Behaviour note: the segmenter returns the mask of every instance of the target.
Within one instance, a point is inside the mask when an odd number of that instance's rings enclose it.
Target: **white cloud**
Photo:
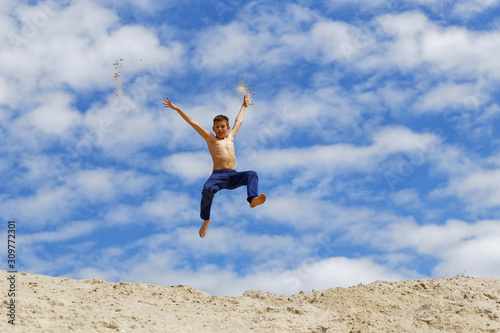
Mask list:
[[[406,12],[400,14],[381,17],[380,22],[385,31],[396,39],[388,43],[384,43],[385,50],[382,60],[384,66],[394,63],[404,70],[414,69],[418,66],[430,65],[429,69],[441,72],[446,72],[453,77],[459,77],[463,75],[490,73],[496,77],[500,77],[500,72],[491,55],[500,52],[500,35],[497,31],[489,32],[471,32],[465,28],[452,26],[442,27],[431,21],[423,14],[419,12]]]
[[[33,226],[37,225],[40,227],[47,224],[56,224],[62,219],[67,218],[75,206],[76,195],[67,187],[58,186],[49,188],[39,187],[35,194],[23,197],[19,196],[10,197],[5,195],[3,197],[4,209],[2,215],[8,218],[15,218],[16,220],[23,221],[27,225]]]
[[[370,212],[362,209],[357,209],[351,210],[331,203],[330,201],[313,198],[309,193],[305,194],[281,194],[272,192],[268,194],[268,199],[265,204],[256,211],[257,216],[265,223],[274,224],[277,222],[285,224],[301,230],[327,230],[344,228],[348,224],[363,220],[369,217]]]
[[[140,11],[145,13],[152,14],[157,11],[164,10],[175,6],[180,4],[182,0],[166,0],[162,1],[148,0],[143,0],[139,1],[133,0],[93,0],[98,4],[112,7],[116,10],[122,9],[130,7],[132,11]]]
[[[416,110],[424,112],[437,112],[452,108],[461,108],[468,101],[467,96],[474,96],[475,86],[474,84],[465,84],[443,83],[425,93],[419,98],[415,102],[414,106]]]
[[[384,240],[380,239],[380,242],[393,249],[399,249],[407,247],[415,247],[419,253],[430,255],[437,255],[446,251],[451,247],[467,238],[470,234],[470,226],[464,222],[451,220],[447,222],[445,226],[433,225],[428,225],[420,226],[413,222],[406,222],[392,225],[388,228],[389,234],[389,239],[385,238]]]
[[[325,4],[331,8],[336,8],[340,6],[350,5],[358,7],[362,10],[371,10],[375,8],[380,7],[386,6],[388,1],[386,0],[368,0],[370,1],[362,0],[324,0]]]
[[[467,208],[475,212],[479,212],[485,209],[492,208],[500,208],[500,170],[480,170],[482,171],[475,172],[466,176],[453,179],[446,190],[449,195],[455,195],[467,205]]]
[[[392,197],[395,204],[399,206],[409,207],[413,207],[417,208],[421,207],[421,200],[418,191],[415,189],[404,189],[393,194]]]
[[[113,12],[87,0],[79,0],[66,7],[48,7],[41,4],[34,7],[18,5],[15,10],[19,18],[36,16],[36,14],[49,12],[47,21],[28,38],[23,38],[23,29],[28,23],[22,23],[20,29],[16,29],[12,17],[5,16],[6,21],[11,22],[10,36],[19,36],[20,40],[4,40],[0,53],[3,65],[0,73],[6,77],[13,78],[12,82],[23,99],[10,97],[9,104],[26,102],[26,96],[32,95],[33,90],[44,89],[59,89],[66,84],[74,88],[105,88],[113,86],[113,64],[117,59],[125,58],[128,79],[139,71],[148,70],[164,78],[170,70],[178,65],[182,51],[178,43],[173,43],[171,50],[161,46],[157,36],[150,30],[141,26],[118,26],[118,18]],[[43,8],[52,8],[50,11]]]
[[[352,259],[341,257],[335,257],[316,262],[305,262],[296,270],[285,272],[282,277],[282,293],[289,294],[293,294],[299,292],[300,290],[309,291],[313,289],[326,289],[334,287],[347,287],[362,283],[366,284],[378,280],[392,281],[401,280],[403,276],[393,272],[382,266],[377,264],[368,258]],[[273,289],[272,292],[277,292]]]
[[[74,190],[78,193],[80,198],[101,203],[129,195],[137,195],[144,192],[149,187],[153,184],[153,180],[148,176],[142,175],[132,171],[118,171],[110,169],[95,169],[93,170],[83,170],[74,174],[70,182]]]
[[[446,175],[447,181],[432,189],[429,193],[431,200],[453,199],[459,200],[461,208],[474,216],[488,216],[490,211],[497,211],[500,206],[500,193],[498,190],[500,183],[500,173],[494,156],[483,158],[472,154],[462,147],[458,148],[451,145],[443,145],[434,153],[429,155],[429,159],[432,167],[437,173]]]
[[[327,146],[317,146],[305,148],[292,148],[286,149],[264,150],[257,152],[257,157],[261,163],[261,168],[267,169],[266,172],[272,173],[276,173],[295,168],[307,168],[322,169],[322,170],[336,173],[341,172],[367,171],[376,169],[379,163],[392,154],[414,151],[422,148],[427,142],[432,141],[438,142],[439,139],[430,134],[417,134],[410,131],[409,129],[401,127],[383,129],[374,135],[372,145],[358,147],[346,144],[339,144]]]
[[[38,107],[28,114],[28,118],[33,126],[47,133],[60,135],[80,123],[82,117],[80,113],[71,107],[72,97],[69,95],[62,93],[55,93],[43,97],[42,105]]]
[[[50,242],[64,242],[68,240],[75,239],[91,233],[92,231],[96,229],[97,225],[96,221],[80,221],[66,224],[54,231],[44,231],[30,234],[26,234],[22,235],[21,240],[22,246],[36,246],[41,243]]]
[[[23,196],[13,195],[3,195],[4,211],[2,215],[14,217],[19,220],[25,221],[26,225],[39,226],[58,224],[90,203],[109,204],[120,198],[124,198],[128,196],[136,196],[147,191],[153,184],[152,178],[132,171],[118,171],[111,169],[79,170],[73,171],[63,184],[53,179],[54,171],[50,170],[51,165],[42,159],[43,164],[41,170],[34,169],[33,165],[27,164],[31,168],[28,172],[29,183],[13,185],[18,187],[37,188],[32,194]],[[52,177],[45,179],[46,174]],[[43,170],[49,170],[44,175]]]
[[[294,59],[304,59],[311,62],[329,63],[339,61],[351,60],[366,47],[374,44],[374,39],[367,39],[361,28],[339,21],[334,21],[323,18],[318,14],[296,5],[289,5],[284,8],[285,13],[281,12],[274,15],[262,12],[252,13],[255,19],[248,23],[242,20],[224,25],[220,25],[203,32],[197,37],[196,48],[197,48],[194,66],[217,71],[224,69],[230,73],[247,68],[252,65],[266,68],[280,67],[289,63]],[[243,16],[254,7],[249,6],[239,14]],[[267,8],[271,12],[278,10],[272,8]]]
[[[127,160],[131,162],[139,155],[136,154],[146,147],[159,145],[168,143],[167,137],[165,120],[159,115],[144,109],[138,105],[130,109],[121,109],[119,105],[110,100],[108,105],[98,106],[87,113],[84,121],[87,125],[88,132],[83,135],[78,143],[84,146],[90,146],[91,149],[98,148],[102,149],[105,156],[111,157],[126,162]],[[130,102],[129,105],[135,105]]]
[[[325,2],[329,7],[334,9],[338,7],[348,5],[355,6],[362,11],[372,11],[376,9],[387,13],[396,12],[402,9],[405,9],[412,5],[423,7],[443,16],[457,17],[463,19],[468,19],[473,17],[486,11],[492,7],[498,5],[499,1],[497,0],[443,0],[438,2],[431,0],[403,0],[399,1],[387,0],[373,0],[369,1],[363,0],[334,0],[336,1],[326,0]]]
[[[210,68],[214,68],[218,70],[235,64],[245,68],[252,58],[258,55],[256,51],[259,46],[257,37],[250,34],[241,24],[235,23],[231,23],[228,25],[219,27],[200,36],[202,43],[199,47],[200,48],[199,61],[199,65]]]
[[[206,253],[211,256],[225,255],[230,256],[235,253],[243,253],[251,257],[245,270],[250,272],[255,265],[265,265],[268,260],[272,261],[278,267],[285,267],[295,263],[297,259],[306,256],[310,251],[309,247],[300,240],[288,235],[272,235],[248,233],[240,229],[240,225],[233,223],[226,223],[222,227],[220,222],[215,220],[209,228],[208,234],[211,236],[201,240],[198,234],[198,228],[203,220],[199,219],[199,225],[193,228],[180,228],[169,232],[167,238],[163,239],[164,245],[168,245],[170,248],[183,249],[184,252],[182,256],[195,255],[199,253]],[[176,240],[175,245],[173,245],[172,239]]]
[[[247,290],[260,290],[277,294],[291,295],[303,291],[310,291],[314,289],[323,289],[352,286],[361,283],[370,283],[377,280],[394,281],[404,279],[403,275],[391,272],[387,269],[367,258],[357,259],[350,259],[342,257],[338,257],[320,261],[306,260],[296,269],[284,271],[280,270],[260,271],[241,277],[237,276],[233,271],[209,266],[201,267],[199,271],[194,272],[189,269],[170,270],[165,268],[162,264],[153,265],[147,264],[148,281],[157,281],[161,284],[168,285],[186,284],[213,295],[240,296]],[[135,281],[140,277],[140,281],[144,281],[143,273],[145,268],[141,265],[130,272],[130,280]],[[148,259],[164,263],[168,261],[165,254],[156,256],[152,256]]]
[[[306,47],[310,50],[316,50],[318,59],[323,62],[343,61],[352,57],[364,46],[363,41],[358,37],[363,33],[343,22],[320,21],[315,23],[310,32],[304,35],[304,43],[301,47]]]
[[[299,45],[307,41],[300,34],[296,35],[302,24],[307,25],[316,19],[317,15],[309,9],[294,5],[288,4],[279,9],[272,6],[253,6],[256,4],[250,4],[239,9],[238,16],[242,18],[226,25],[216,25],[199,34],[195,40],[196,54],[193,60],[193,66],[217,71],[222,70],[226,73],[234,73],[253,65],[263,68],[279,67],[289,63],[291,59],[298,55],[297,50],[300,49],[300,55],[306,50]],[[245,20],[248,15],[253,16],[251,21]]]
[[[456,177],[461,178],[465,177],[465,175],[475,172],[480,168],[478,165],[479,160],[474,160],[463,148],[455,147],[451,142],[446,145],[441,145],[434,150],[434,154],[429,155],[432,160],[432,165],[438,173],[445,173],[452,178]],[[439,192],[438,188],[436,186],[436,192]]]
[[[125,246],[129,249],[138,248],[137,257],[127,259],[129,271],[119,271],[113,263],[124,253],[119,249],[112,250],[118,257],[106,259],[109,264],[105,271],[90,267],[84,270],[76,269],[73,275],[78,278],[86,278],[98,276],[113,280],[141,281],[168,285],[187,284],[212,294],[233,295],[240,295],[247,290],[262,290],[280,294],[290,294],[297,293],[301,290],[322,289],[351,286],[360,283],[368,283],[378,280],[398,280],[405,277],[388,269],[368,258],[351,259],[343,257],[334,257],[322,260],[316,258],[317,253],[310,253],[310,245],[302,243],[290,236],[281,236],[254,235],[227,228],[211,226],[210,237],[200,240],[197,234],[197,228],[179,228],[165,234],[158,234]],[[252,256],[252,263],[248,263],[245,275],[237,275],[232,269],[231,264],[227,267],[220,267],[210,264],[197,265],[195,270],[186,265],[185,257],[205,255],[227,255],[243,252]],[[147,278],[143,274],[145,270],[149,271]],[[287,269],[287,266],[294,266],[294,269]],[[274,262],[271,258],[277,258]]]
[[[457,274],[463,274],[475,276],[490,277],[500,275],[500,268],[498,265],[500,258],[500,230],[498,221],[484,221],[479,222],[474,225],[475,230],[470,232],[470,238],[466,239],[450,248],[443,255],[443,259],[434,269],[434,273],[438,276],[449,276]]]
[[[185,182],[191,183],[204,178],[208,179],[212,171],[212,163],[210,155],[207,151],[200,151],[198,152],[190,152],[173,154],[163,159],[162,166],[165,172],[181,177]]]
[[[57,176],[53,163],[53,157],[42,154],[34,154],[25,153],[20,156],[19,163],[23,170],[22,177],[12,179],[14,186],[20,188],[25,186],[35,188],[49,184],[54,184]]]
[[[431,256],[440,260],[434,270],[434,276],[449,276],[459,274],[466,274],[476,276],[497,276],[500,272],[497,264],[500,259],[500,229],[498,221],[488,220],[472,222],[468,223],[456,220],[448,220],[445,224],[439,225],[434,224],[426,225],[419,225],[414,222],[408,221],[392,224],[385,230],[378,231],[373,234],[371,240],[375,244],[393,252],[411,248],[415,249],[417,253]]]
[[[9,80],[5,77],[0,77],[0,105],[4,104],[8,104],[15,92],[15,89],[13,85],[9,84]],[[1,114],[0,118],[0,122],[2,122],[3,124],[6,115],[3,110],[0,110]]]
[[[38,78],[37,87],[44,87],[56,85],[62,83],[68,83],[76,87],[81,87],[91,83],[101,83],[106,74],[101,66],[105,64],[105,57],[101,57],[98,63],[94,63],[96,59],[92,59],[94,54],[98,53],[96,48],[92,53],[92,48],[87,48],[95,43],[98,47],[100,36],[106,36],[106,29],[116,21],[117,17],[111,12],[94,5],[90,1],[77,1],[69,7],[59,8],[47,20],[46,24],[36,29],[36,33],[23,44],[16,46],[18,50],[17,54],[13,48],[6,48],[4,52],[11,55],[3,72],[10,76],[22,78],[27,81],[35,82],[34,78]],[[33,13],[44,12],[41,5],[36,7],[22,6],[16,7],[16,11],[19,18],[33,16]],[[24,30],[11,32],[22,36]],[[32,58],[35,53],[38,59]],[[59,66],[49,66],[55,63]],[[35,86],[31,84],[31,89]]]
[[[189,223],[194,217],[194,211],[193,207],[200,206],[195,204],[191,198],[188,195],[167,190],[165,190],[160,192],[153,198],[142,203],[141,210],[147,216],[155,221],[160,221],[162,226],[170,230],[177,225]]]
[[[462,18],[470,18],[477,14],[481,13],[489,9],[494,6],[498,5],[500,1],[496,0],[463,0],[461,1],[457,1],[454,5],[453,10],[453,14],[458,16]]]
[[[414,97],[416,95],[416,91],[410,88],[406,87],[405,88],[398,86],[398,84],[394,82],[390,82],[383,86],[378,89],[377,93],[380,94],[385,105],[389,107],[393,114],[399,117],[404,116],[408,113],[407,106]]]
[[[104,213],[103,221],[105,221],[107,225],[112,226],[128,225],[135,223],[143,218],[143,212],[139,207],[128,204],[117,204],[108,208],[107,212]]]

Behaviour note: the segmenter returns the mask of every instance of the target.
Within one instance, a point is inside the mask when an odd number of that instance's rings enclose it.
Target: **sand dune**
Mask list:
[[[187,286],[167,287],[147,284],[119,282],[113,283],[101,280],[77,280],[22,273],[16,273],[16,322],[15,329],[7,322],[9,282],[7,272],[1,271],[3,277],[0,284],[3,295],[3,318],[0,324],[1,332],[160,332],[375,332],[500,332],[500,279],[484,278],[475,278],[460,276],[444,279],[417,280],[397,282],[385,282],[379,281],[366,285],[300,293],[292,296],[282,296],[260,291],[247,291],[242,297],[229,297],[213,296]]]

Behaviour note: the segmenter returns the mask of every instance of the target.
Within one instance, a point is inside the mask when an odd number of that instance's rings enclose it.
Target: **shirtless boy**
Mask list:
[[[213,161],[213,173],[206,182],[202,190],[201,209],[200,217],[204,220],[199,232],[201,238],[205,238],[210,222],[210,212],[214,195],[221,189],[234,189],[244,185],[247,185],[247,200],[252,208],[264,203],[267,195],[263,194],[258,195],[258,177],[257,173],[253,171],[237,172],[235,169],[234,139],[243,121],[246,108],[253,104],[249,95],[245,95],[242,106],[237,116],[231,132],[227,116],[221,115],[214,117],[214,125],[212,129],[215,135],[201,127],[194,119],[172,103],[168,98],[164,98],[164,107],[168,107],[178,112],[183,119],[196,130],[197,133],[205,139]]]

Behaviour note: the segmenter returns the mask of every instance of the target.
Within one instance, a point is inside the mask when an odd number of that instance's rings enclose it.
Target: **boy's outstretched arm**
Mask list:
[[[206,130],[200,125],[195,121],[195,119],[187,114],[178,107],[172,103],[171,102],[168,97],[163,99],[166,102],[162,103],[164,107],[168,107],[173,109],[177,111],[186,122],[190,125],[206,140],[212,136],[212,134],[207,130]]]
[[[235,137],[239,129],[243,122],[245,111],[248,106],[253,105],[255,104],[251,102],[253,100],[252,99],[249,94],[245,94],[244,97],[243,103],[239,112],[235,120],[235,121],[234,125],[232,129],[228,134],[228,136]]]

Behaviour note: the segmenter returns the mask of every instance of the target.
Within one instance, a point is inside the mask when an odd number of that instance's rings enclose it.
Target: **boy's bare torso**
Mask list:
[[[208,148],[211,154],[213,162],[213,170],[226,169],[236,169],[235,164],[235,159],[234,142],[232,137],[227,137],[223,139],[219,139],[213,136],[206,140]]]

